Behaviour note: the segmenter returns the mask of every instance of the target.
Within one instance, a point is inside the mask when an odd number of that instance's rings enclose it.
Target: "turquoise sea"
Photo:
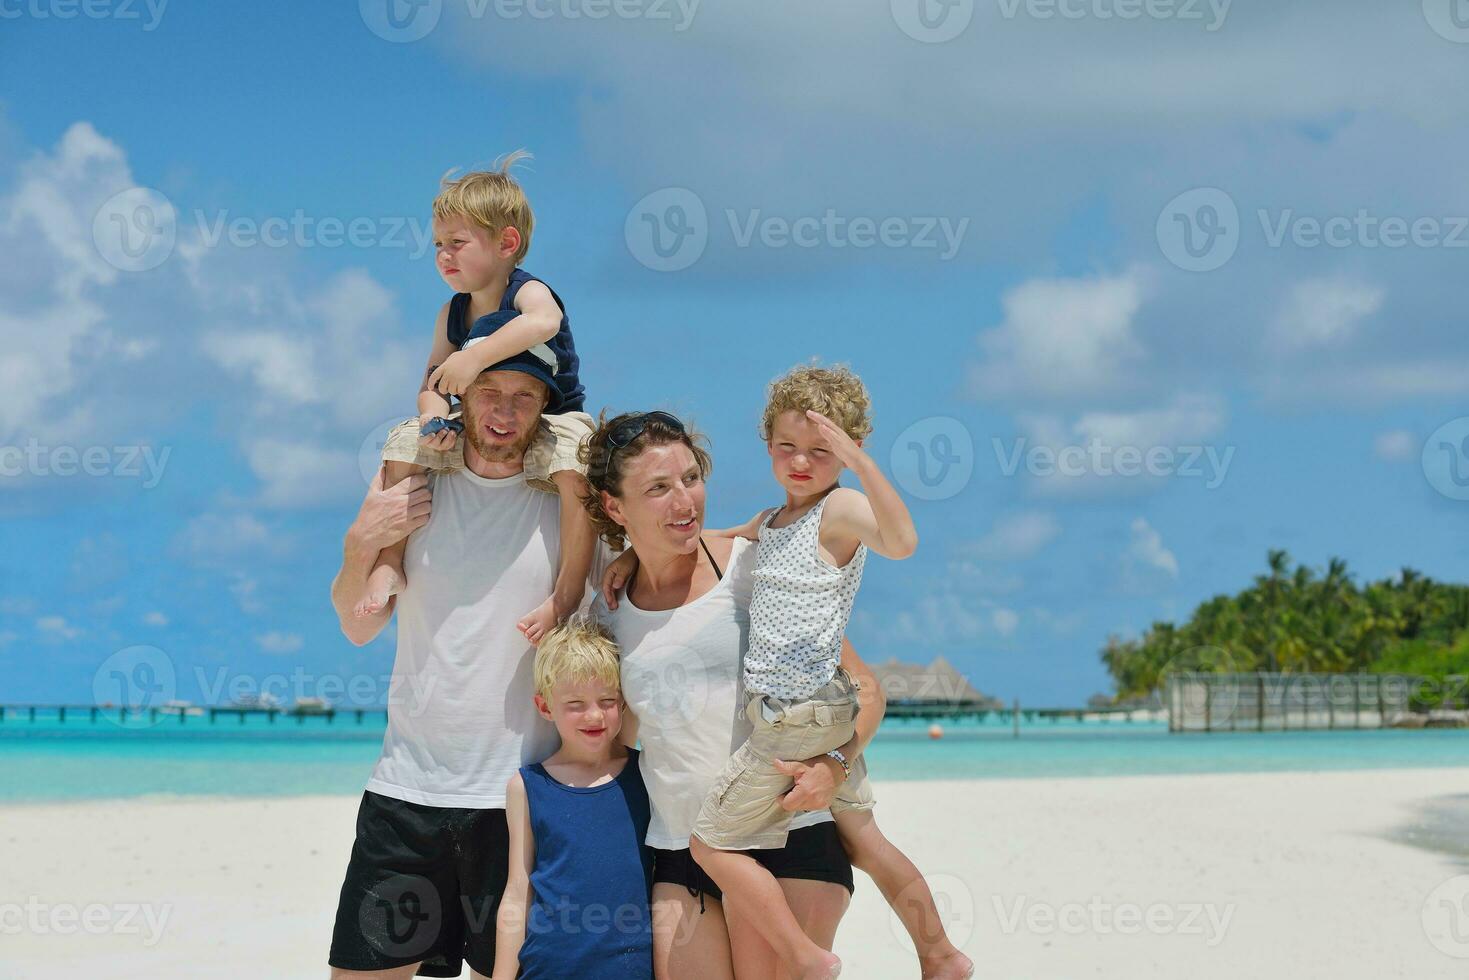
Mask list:
[[[159,794],[212,795],[359,794],[377,755],[383,732],[382,716],[370,716],[360,725],[348,714],[329,723],[324,717],[234,720],[199,717],[130,720],[126,728],[108,719],[28,720],[10,715],[0,725],[0,802],[130,797]],[[1018,739],[1007,722],[945,723],[943,739],[930,739],[927,722],[887,721],[866,754],[876,780],[970,779],[1469,766],[1469,730],[1386,730],[1255,733],[1169,734],[1162,723],[1037,720],[1023,725]]]

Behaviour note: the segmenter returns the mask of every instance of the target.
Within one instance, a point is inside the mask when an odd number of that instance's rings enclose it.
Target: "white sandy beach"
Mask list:
[[[1350,980],[1457,978],[1469,974],[1469,950],[1431,941],[1423,912],[1431,893],[1460,872],[1452,860],[1378,837],[1412,819],[1418,801],[1469,791],[1469,768],[1428,770],[886,783],[877,785],[882,823],[933,880],[956,936],[987,978],[1279,978]],[[356,797],[317,797],[273,800],[166,799],[0,808],[0,978],[322,978],[336,896],[352,839]],[[887,979],[918,976],[876,888],[859,876],[857,894],[837,939],[850,977]],[[1469,907],[1460,906],[1458,926],[1469,944]]]

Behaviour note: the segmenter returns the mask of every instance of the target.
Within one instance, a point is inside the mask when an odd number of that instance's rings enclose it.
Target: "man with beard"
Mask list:
[[[521,766],[547,758],[558,746],[555,727],[538,715],[533,700],[533,647],[516,626],[517,619],[551,592],[558,568],[560,503],[557,497],[531,488],[522,476],[523,459],[555,384],[541,360],[523,355],[500,362],[478,376],[463,394],[465,468],[419,476],[384,491],[380,473],[345,539],[343,565],[332,586],[333,602],[344,633],[356,646],[373,640],[397,608],[397,649],[388,701],[388,729],[358,812],[355,842],[341,891],[330,956],[334,977],[458,976],[465,960],[478,977],[493,971],[496,910],[507,876],[506,784]],[[406,588],[371,618],[357,617],[352,610],[380,549],[410,531],[405,556]],[[594,561],[593,581],[598,581],[604,561]]]

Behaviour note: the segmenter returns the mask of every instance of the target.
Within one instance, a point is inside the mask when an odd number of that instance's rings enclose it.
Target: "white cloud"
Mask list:
[[[861,642],[883,647],[928,648],[935,646],[955,646],[1010,636],[1018,625],[1020,616],[1012,610],[984,597],[963,594],[946,582],[934,591],[919,597],[906,608],[902,608],[894,615],[885,614],[881,616],[859,609],[854,614],[854,622],[861,635]]]
[[[1383,288],[1338,277],[1302,281],[1293,286],[1274,322],[1272,338],[1276,347],[1286,352],[1323,347],[1337,347],[1351,339],[1361,321],[1381,310],[1386,294]]]
[[[304,645],[304,641],[300,634],[277,631],[271,631],[256,637],[257,643],[264,652],[272,654],[284,654],[291,653],[301,650]]]
[[[1383,432],[1376,435],[1373,441],[1373,453],[1380,459],[1391,462],[1400,462],[1418,459],[1420,451],[1419,440],[1408,430],[1397,429]]]
[[[251,471],[263,483],[259,503],[265,507],[292,508],[341,499],[344,493],[360,495],[365,489],[360,477],[356,454],[329,448],[313,443],[270,438],[248,440],[245,452]]]
[[[359,496],[363,489],[355,457],[360,444],[383,420],[413,413],[417,377],[431,338],[427,330],[406,330],[392,293],[360,268],[321,274],[294,250],[207,243],[197,224],[184,219],[198,203],[173,193],[177,244],[161,265],[141,275],[109,265],[93,236],[93,222],[110,197],[138,187],[123,147],[103,136],[88,122],[69,127],[56,145],[19,165],[16,182],[0,189],[0,251],[11,258],[0,272],[0,444],[22,445],[28,439],[76,445],[153,444],[189,404],[207,402],[263,482],[258,502],[271,507],[305,508]],[[261,464],[261,439],[293,447],[287,463],[308,468],[303,476]],[[6,490],[36,484],[10,480]],[[414,322],[431,322],[427,310]]]
[[[68,622],[64,617],[57,615],[49,615],[38,618],[35,622],[36,629],[44,638],[54,641],[71,640],[81,636],[84,631]]]
[[[237,573],[229,586],[229,591],[236,601],[241,611],[248,614],[257,614],[264,611],[265,606],[258,596],[258,584],[257,580]]]
[[[146,625],[158,627],[164,627],[169,624],[170,620],[162,611],[155,611],[146,612],[142,618],[142,622]]]
[[[1031,477],[1033,486],[1043,494],[1076,494],[1134,493],[1161,485],[1164,479],[1191,479],[1213,488],[1225,477],[1234,449],[1217,441],[1227,422],[1227,410],[1222,398],[1202,394],[1179,394],[1163,406],[1126,411],[1101,410],[1085,411],[1070,420],[1056,413],[1016,413],[1021,438],[1000,447],[1002,473],[1013,463],[1017,473]]]
[[[983,359],[969,370],[969,393],[981,399],[1003,399],[1018,396],[1065,400],[1124,389],[1144,352],[1134,332],[1134,319],[1145,295],[1144,272],[1136,269],[1120,276],[1079,279],[1041,279],[1027,281],[1007,291],[1002,298],[1005,321],[978,337]]]
[[[1054,516],[1045,512],[1028,511],[1009,515],[998,520],[990,532],[967,548],[967,552],[978,559],[1015,560],[1032,557],[1056,537],[1061,528]]]
[[[252,512],[232,507],[228,502],[219,509],[206,512],[192,517],[175,536],[172,542],[172,551],[191,563],[205,567],[232,567],[245,557],[282,558],[291,553],[294,545],[293,538],[278,527],[266,524]]]
[[[1136,517],[1131,524],[1131,538],[1126,557],[1138,566],[1163,572],[1170,578],[1177,578],[1180,569],[1175,554],[1164,546],[1161,535],[1142,517]]]
[[[1009,636],[1014,633],[1019,623],[1019,615],[1011,609],[1000,607],[991,611],[991,621],[995,630],[1002,635]]]

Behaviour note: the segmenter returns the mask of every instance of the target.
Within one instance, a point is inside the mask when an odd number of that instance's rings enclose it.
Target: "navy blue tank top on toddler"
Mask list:
[[[562,311],[562,317],[558,333],[545,344],[557,362],[553,376],[561,396],[557,413],[585,411],[585,390],[579,379],[579,359],[576,352],[565,305],[555,291],[542,281],[517,267],[511,273],[497,313],[515,313],[514,300],[520,289],[528,282],[537,281],[545,285]],[[467,318],[471,296],[467,293],[459,293],[452,296],[447,325],[447,338],[456,350],[462,348],[473,332],[473,325]]]
[[[540,763],[521,768],[535,844],[535,867],[530,876],[533,898],[527,917],[525,939],[519,955],[521,980],[566,980],[571,977],[604,980],[651,980],[653,975],[651,918],[652,852],[644,843],[650,818],[650,804],[639,770],[637,750],[629,750],[629,757],[617,778],[596,787],[570,787],[555,780]]]

